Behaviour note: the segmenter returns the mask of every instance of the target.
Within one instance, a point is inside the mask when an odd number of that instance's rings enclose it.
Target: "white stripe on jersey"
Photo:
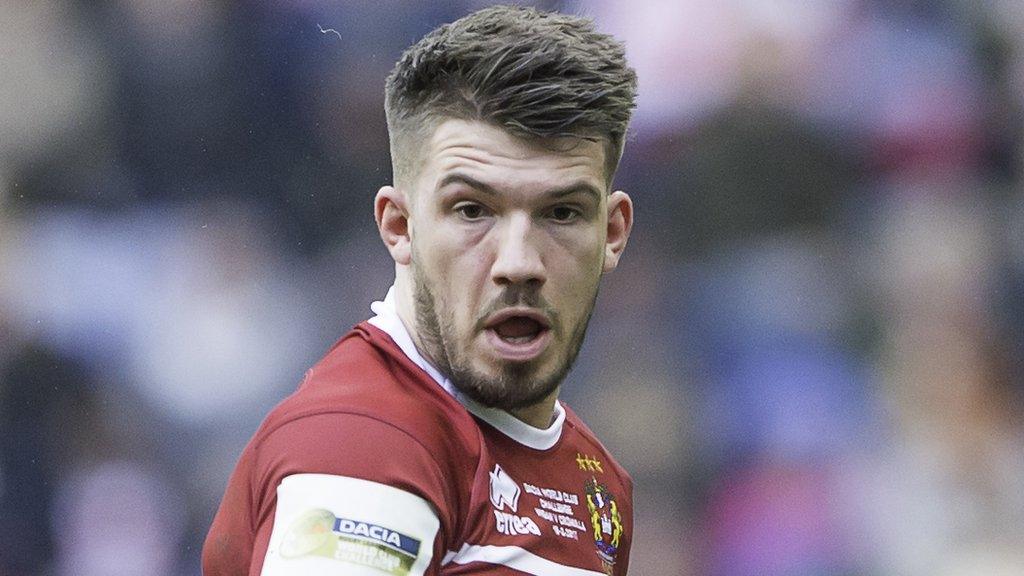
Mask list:
[[[606,576],[603,572],[599,572],[568,566],[543,558],[517,546],[499,546],[489,545],[483,546],[464,544],[459,551],[449,551],[443,560],[442,565],[446,565],[453,562],[457,564],[467,564],[471,562],[481,562],[505,566],[533,576]]]

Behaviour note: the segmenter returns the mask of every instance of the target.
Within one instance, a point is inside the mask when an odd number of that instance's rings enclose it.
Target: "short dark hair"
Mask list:
[[[635,104],[636,72],[626,63],[624,45],[609,35],[597,32],[591,19],[514,6],[488,7],[434,30],[404,52],[387,79],[385,105],[396,182],[415,173],[416,147],[406,143],[420,143],[443,118],[456,118],[489,122],[524,138],[547,139],[567,136],[605,140],[607,181],[609,185],[620,158],[630,117]]]

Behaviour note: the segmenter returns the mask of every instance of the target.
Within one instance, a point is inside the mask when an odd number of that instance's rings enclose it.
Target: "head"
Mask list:
[[[579,18],[514,7],[496,7],[479,11],[430,33],[403,55],[386,83],[386,105],[395,183],[379,190],[374,208],[382,237],[395,261],[399,311],[419,348],[461,391],[483,404],[513,411],[552,399],[579,351],[603,273],[615,268],[632,226],[632,204],[625,192],[610,189],[635,97],[636,74],[625,63],[622,45]]]

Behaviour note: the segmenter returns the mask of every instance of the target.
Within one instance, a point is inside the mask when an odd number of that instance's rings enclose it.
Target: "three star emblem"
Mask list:
[[[603,473],[601,462],[595,458],[590,457],[579,453],[577,453],[576,460],[580,470]]]

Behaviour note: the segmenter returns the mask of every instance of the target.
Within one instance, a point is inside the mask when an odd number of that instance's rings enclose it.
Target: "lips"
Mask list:
[[[484,325],[487,339],[499,357],[511,361],[527,361],[536,358],[547,348],[551,338],[550,322],[546,316],[535,309],[525,308],[514,308],[503,310],[488,317]]]

